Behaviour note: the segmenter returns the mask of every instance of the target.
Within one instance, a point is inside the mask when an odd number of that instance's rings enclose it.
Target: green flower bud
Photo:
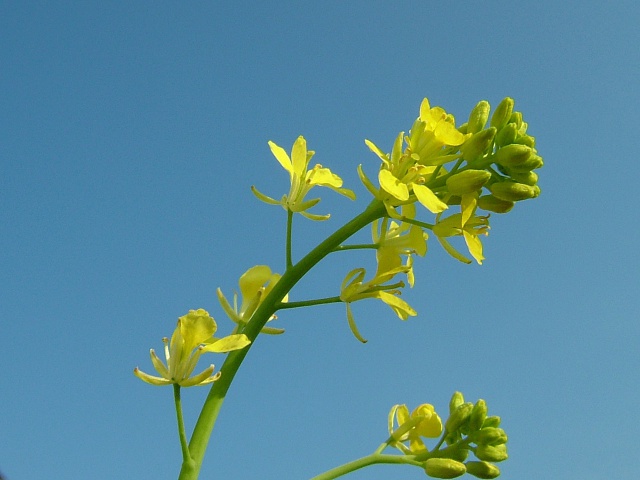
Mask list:
[[[506,213],[510,211],[515,204],[513,201],[507,201],[499,199],[492,195],[481,196],[478,200],[478,207],[482,209],[496,213]]]
[[[518,134],[518,126],[514,123],[509,123],[500,130],[496,136],[495,141],[496,145],[500,147],[511,144],[515,142]]]
[[[465,465],[468,473],[482,479],[490,479],[497,478],[500,474],[499,468],[492,464],[485,462],[467,462]]]
[[[449,458],[458,461],[463,462],[467,459],[469,454],[469,450],[466,448],[454,448],[453,450],[447,453],[447,458]]]
[[[471,441],[479,445],[490,445],[494,446],[499,445],[506,443],[508,439],[506,434],[503,429],[499,428],[492,427],[488,427],[482,429],[475,432],[471,435]]]
[[[497,107],[492,116],[490,126],[495,127],[499,130],[506,125],[510,118],[513,112],[514,100],[509,97],[505,97],[500,103]]]
[[[516,124],[518,129],[520,129],[523,123],[523,120],[522,113],[517,111],[512,113],[510,118],[508,122],[510,123],[514,123]]]
[[[454,412],[458,407],[464,403],[464,398],[462,393],[457,391],[452,395],[449,405],[449,410],[450,414]]]
[[[494,161],[499,164],[506,167],[520,166],[529,160],[533,153],[532,149],[525,145],[511,144],[503,147],[498,150],[495,155]]]
[[[484,461],[497,462],[505,461],[508,457],[506,444],[501,445],[494,446],[488,445],[479,445],[475,450],[475,456],[479,459]]]
[[[532,171],[529,171],[525,173],[520,172],[516,172],[510,171],[509,176],[514,180],[519,183],[532,186],[536,185],[538,180],[538,175]]]
[[[492,127],[491,128],[480,131],[474,134],[462,145],[460,149],[465,160],[470,161],[482,155],[491,145],[496,135],[497,130]]]
[[[477,170],[469,169],[453,175],[446,180],[446,184],[449,192],[455,195],[462,195],[475,192],[481,189],[491,177],[491,173],[484,170]]]
[[[540,156],[533,154],[528,160],[523,163],[519,165],[509,167],[509,170],[513,172],[523,172],[523,173],[537,169],[542,167],[544,163],[542,158]]]
[[[479,399],[474,406],[470,416],[469,425],[469,430],[472,432],[481,429],[486,418],[488,409],[487,408],[486,403],[483,399]]]
[[[431,458],[424,463],[426,475],[436,478],[442,478],[446,479],[458,477],[466,473],[466,468],[464,464],[454,460],[443,458]]]
[[[467,126],[467,133],[476,133],[482,130],[485,126],[487,122],[489,116],[490,106],[487,101],[483,100],[478,103],[473,109],[470,114]]]
[[[519,201],[537,197],[539,195],[540,191],[539,187],[535,186],[531,186],[511,181],[505,181],[503,182],[496,182],[489,186],[489,189],[493,195],[499,199],[507,201]]]
[[[525,134],[516,138],[514,142],[513,143],[521,144],[526,145],[532,148],[535,147],[535,137]]]
[[[459,405],[453,413],[451,413],[445,424],[445,429],[449,432],[454,432],[458,430],[469,418],[473,409],[473,404],[469,402]]]
[[[501,420],[502,419],[498,416],[488,416],[483,423],[482,428],[493,427],[499,427]]]

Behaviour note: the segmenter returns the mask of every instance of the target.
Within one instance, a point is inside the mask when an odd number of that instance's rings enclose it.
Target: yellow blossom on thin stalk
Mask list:
[[[281,277],[281,274],[273,273],[269,267],[265,265],[258,265],[248,269],[240,278],[238,283],[242,300],[238,308],[238,294],[234,292],[233,301],[233,308],[222,292],[220,288],[217,289],[217,295],[220,303],[223,309],[230,319],[238,325],[234,331],[237,331],[249,322],[253,314]],[[270,334],[279,334],[284,332],[284,330],[270,327],[263,327],[260,332]],[[288,296],[287,294],[282,301],[287,302]]]
[[[379,271],[388,272],[402,266],[402,255],[407,255],[406,272],[410,288],[414,286],[413,263],[412,254],[425,255],[427,251],[426,241],[428,236],[420,227],[403,222],[399,225],[385,217],[382,221],[377,220],[372,223],[372,235],[373,243],[377,245],[376,253]],[[415,207],[412,203],[402,207],[402,217],[411,219],[415,217]]]
[[[446,239],[446,237],[461,235],[464,237],[469,252],[480,265],[484,259],[482,244],[478,235],[488,235],[489,225],[489,216],[476,216],[475,212],[477,208],[477,194],[471,194],[469,195],[464,195],[461,202],[462,212],[448,217],[443,220],[437,219],[437,223],[433,228],[433,232],[447,252],[455,258],[465,263],[471,263],[471,261],[458,252]]]
[[[141,371],[136,367],[133,373],[147,383],[154,385],[168,385],[175,384],[185,387],[205,385],[213,382],[219,378],[220,372],[213,374],[214,364],[210,366],[202,372],[196,375],[191,375],[201,355],[206,352],[221,353],[242,349],[250,343],[249,339],[243,334],[230,335],[222,338],[215,338],[214,335],[217,329],[214,319],[203,309],[190,310],[188,314],[179,318],[176,328],[170,340],[163,338],[165,353],[166,365],[162,362],[153,349],[150,350],[151,360],[160,377],[150,375]]]
[[[346,304],[347,317],[350,328],[357,339],[364,343],[366,342],[357,329],[351,308],[351,302],[369,298],[376,298],[381,300],[391,308],[400,319],[405,320],[410,316],[416,316],[417,312],[406,302],[399,298],[400,292],[399,288],[404,287],[404,283],[400,282],[390,285],[382,285],[399,273],[407,273],[411,267],[401,265],[385,270],[388,265],[384,263],[379,263],[377,272],[373,279],[367,282],[363,281],[366,274],[365,268],[358,268],[349,272],[343,281],[341,287],[340,299]]]
[[[258,198],[268,204],[281,205],[285,210],[300,213],[311,220],[325,220],[329,218],[329,214],[325,215],[308,214],[307,210],[317,204],[321,199],[304,200],[307,193],[315,186],[322,186],[327,187],[353,200],[356,198],[353,191],[342,187],[343,181],[339,176],[318,164],[308,170],[309,163],[315,152],[307,150],[306,140],[303,136],[299,136],[293,145],[290,157],[285,150],[273,142],[269,141],[271,151],[283,168],[289,172],[291,184],[289,194],[282,197],[280,201],[276,200],[261,193],[252,185],[252,191]]]
[[[407,405],[394,405],[389,413],[388,422],[389,434],[396,441],[390,445],[397,448],[406,454],[413,455],[428,451],[428,450],[421,437],[428,438],[436,438],[441,435],[443,428],[442,421],[431,404],[423,404],[419,406],[410,414]],[[408,447],[403,443],[410,442]]]

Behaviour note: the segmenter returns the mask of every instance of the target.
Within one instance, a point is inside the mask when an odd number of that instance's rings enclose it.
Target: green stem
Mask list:
[[[351,245],[341,245],[335,248],[334,251],[344,251],[348,250],[367,249],[375,249],[379,248],[379,244],[355,244]]]
[[[318,305],[343,302],[338,295],[333,297],[328,297],[320,299],[309,300],[293,302],[280,302],[275,305],[277,310],[297,308]]]
[[[312,478],[311,480],[331,480],[345,475],[359,469],[376,464],[404,464],[422,467],[422,463],[415,460],[411,456],[375,453],[374,453],[373,454],[366,456],[332,469]]]
[[[257,336],[268,320],[274,313],[284,297],[305,274],[322,259],[355,233],[375,220],[383,217],[386,213],[386,209],[381,201],[374,199],[365,210],[337,230],[318,245],[297,263],[288,268],[280,279],[258,308],[242,332],[253,342],[243,349],[229,353],[220,371],[221,375],[220,379],[214,383],[208,395],[194,429],[189,446],[191,457],[195,463],[195,468],[188,472],[183,468],[180,475],[179,480],[193,480],[197,479],[211,433],[228,390],[234,377]]]
[[[286,240],[286,270],[290,269],[293,265],[292,260],[292,229],[293,213],[291,210],[287,210],[287,217]]]
[[[193,471],[195,464],[190,454],[187,438],[184,426],[183,414],[181,404],[180,384],[173,384],[174,390],[174,397],[176,410],[178,430],[182,453],[183,459],[182,470]]]

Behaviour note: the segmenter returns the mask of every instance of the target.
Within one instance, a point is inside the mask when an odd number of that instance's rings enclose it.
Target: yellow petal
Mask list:
[[[203,347],[203,352],[225,353],[230,351],[242,349],[251,343],[247,336],[243,334],[234,334],[218,339],[213,339],[213,342],[208,344]]]
[[[463,231],[463,235],[468,248],[470,253],[477,262],[477,263],[481,265],[484,259],[483,252],[483,247],[481,242],[478,236],[470,234],[466,231]]]
[[[292,175],[294,171],[292,165],[291,161],[288,155],[284,149],[273,142],[269,141],[268,143],[272,153],[283,167]]]
[[[380,185],[384,190],[397,199],[401,201],[405,201],[409,199],[409,191],[407,185],[403,183],[388,170],[382,169],[379,173],[378,177]]]
[[[413,184],[413,192],[420,203],[433,213],[439,213],[447,209],[448,207],[445,203],[440,200],[429,188],[423,185]]]
[[[306,141],[303,136],[299,136],[294,143],[292,150],[292,161],[293,171],[298,177],[303,178],[305,177],[308,164],[310,158],[307,151]]]
[[[206,310],[202,309],[190,310],[188,314],[179,318],[178,326],[184,342],[183,347],[183,354],[187,355],[195,348],[214,334],[217,328],[214,319],[210,316]]]

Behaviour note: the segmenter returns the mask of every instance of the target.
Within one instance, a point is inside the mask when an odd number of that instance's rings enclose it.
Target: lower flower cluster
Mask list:
[[[465,402],[463,395],[457,391],[452,397],[449,407],[449,416],[444,425],[432,405],[424,404],[416,408],[410,415],[406,405],[395,405],[391,410],[389,416],[389,427],[390,437],[389,444],[420,463],[428,476],[435,478],[456,478],[467,473],[482,479],[491,479],[500,476],[500,469],[494,464],[507,459],[507,435],[500,426],[500,417],[487,415],[488,411],[486,403],[482,398],[475,403]],[[441,437],[439,441],[431,451],[427,448],[424,439]],[[468,460],[470,452],[475,456],[477,460]]]

